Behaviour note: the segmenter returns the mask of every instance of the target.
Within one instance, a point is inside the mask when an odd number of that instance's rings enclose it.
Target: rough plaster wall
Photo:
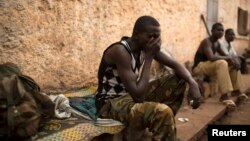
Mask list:
[[[7,62],[13,62],[17,64],[25,74],[29,75],[35,79],[44,91],[51,92],[55,92],[78,88],[83,86],[97,84],[96,74],[103,50],[112,43],[119,40],[121,36],[125,35],[130,36],[134,22],[140,15],[151,15],[156,17],[161,24],[163,45],[167,50],[171,51],[174,57],[179,61],[183,63],[188,60],[192,60],[196,49],[199,43],[206,35],[204,26],[200,18],[200,14],[206,14],[206,0],[156,0],[154,1],[148,0],[61,0],[0,0],[0,63]]]
[[[234,42],[234,44],[236,51],[240,54],[244,53],[245,49],[245,48],[249,47],[249,36],[242,36],[238,34],[237,29],[238,8],[239,7],[245,10],[249,10],[247,11],[250,12],[250,2],[249,0],[219,0],[219,22],[221,22],[224,26],[225,30],[227,28],[233,28],[236,34],[236,38]],[[249,22],[250,20],[250,13],[249,14]],[[250,29],[250,26],[249,27]]]

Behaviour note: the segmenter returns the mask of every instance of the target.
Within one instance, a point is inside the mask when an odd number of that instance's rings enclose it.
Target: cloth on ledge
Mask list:
[[[93,100],[95,92],[95,88],[91,87],[89,88],[80,90],[76,92],[67,93],[55,95],[50,95],[50,97],[56,104],[55,110],[56,114],[55,118],[51,119],[47,119],[41,123],[38,134],[31,140],[46,141],[77,141],[79,140],[88,141],[95,137],[104,133],[112,134],[116,134],[122,131],[125,127],[121,122],[111,119],[106,119],[95,117],[96,113],[95,109],[90,109],[95,107]],[[85,110],[89,109],[89,111],[81,112],[75,108],[71,107],[70,104],[72,102],[76,102],[75,105],[80,104],[77,106],[82,106],[80,102],[85,103],[87,99],[88,105],[84,105],[86,109]],[[91,117],[91,114],[94,114],[94,116]]]
[[[92,120],[96,121],[98,117],[97,112],[97,110],[95,104],[95,99],[93,95],[92,96],[80,97],[71,97],[69,98],[69,102],[70,106],[83,113],[87,114]]]
[[[68,98],[67,98],[62,94],[58,94],[60,95],[49,95],[49,97],[55,104],[55,110],[54,108],[55,113],[55,117],[61,119],[65,118],[69,118],[71,115],[70,108],[72,107],[70,107]]]

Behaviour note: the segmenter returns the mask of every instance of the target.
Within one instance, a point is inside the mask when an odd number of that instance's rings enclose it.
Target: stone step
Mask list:
[[[219,102],[219,94],[214,96],[206,99],[204,103],[197,109],[195,110],[190,107],[186,106],[182,107],[175,117],[176,123],[177,133],[177,137],[182,141],[197,141],[203,134],[206,129],[207,125],[212,123],[214,122],[224,115],[226,108],[223,104]],[[180,119],[187,118],[188,120],[189,121],[184,122]]]
[[[180,109],[175,118],[176,122],[177,133],[177,137],[182,141],[198,141],[199,138],[205,133],[207,126],[207,125],[212,124],[215,122],[224,115],[227,110],[227,108],[221,103],[219,101],[220,94],[216,94],[209,97],[209,94],[207,94],[207,97],[205,101],[199,108],[195,110],[190,107],[189,106],[184,104],[182,108]],[[249,74],[247,75],[243,75],[244,86],[244,90],[245,92],[248,88],[249,89],[250,80],[250,76]],[[211,87],[208,85],[205,86],[206,91],[208,91],[207,93],[215,91],[209,89],[213,87]],[[229,97],[233,100],[237,103],[238,103],[237,99],[234,97]],[[185,117],[189,121],[184,121]]]

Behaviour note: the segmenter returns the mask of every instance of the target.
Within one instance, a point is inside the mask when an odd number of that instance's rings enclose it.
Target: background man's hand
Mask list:
[[[240,68],[240,62],[238,58],[239,57],[230,57],[230,59],[228,61],[229,66],[230,66],[234,69],[239,70]]]

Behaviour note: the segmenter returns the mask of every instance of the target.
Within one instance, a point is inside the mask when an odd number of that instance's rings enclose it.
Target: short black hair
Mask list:
[[[221,23],[217,22],[218,23],[214,23],[212,26],[212,30],[213,30],[219,26],[223,26]]]
[[[140,32],[141,32],[145,31],[145,27],[149,25],[156,26],[160,26],[159,22],[153,17],[151,16],[143,16],[139,17],[136,21],[134,25],[133,31],[133,35],[135,31]]]
[[[231,30],[233,32],[235,31],[231,28],[229,28],[225,30],[225,34],[228,34]]]

